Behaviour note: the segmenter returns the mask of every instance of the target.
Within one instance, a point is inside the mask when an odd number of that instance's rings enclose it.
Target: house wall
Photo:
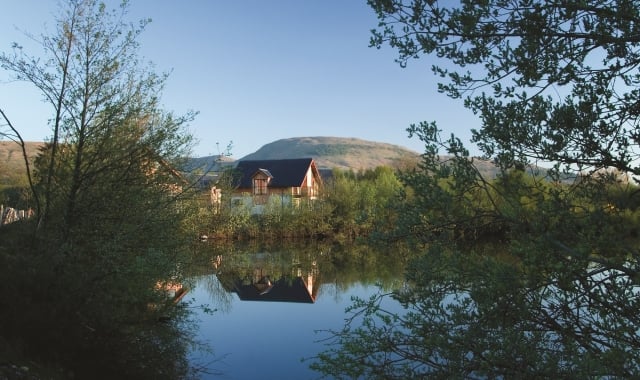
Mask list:
[[[267,186],[267,194],[257,194],[253,188],[240,188],[233,191],[232,198],[232,205],[250,208],[252,214],[262,214],[272,201],[284,206],[298,203],[301,198],[307,198],[314,199],[318,197],[320,184],[315,175],[318,172],[314,170],[315,166],[311,165],[307,170],[303,179],[303,182],[300,187],[293,187],[279,188]],[[258,172],[254,178],[270,178]]]
[[[264,210],[271,203],[279,202],[280,205],[287,206],[293,204],[292,188],[269,188],[268,195],[255,195],[250,191],[243,191],[241,192],[237,191],[232,194],[232,205],[246,207],[250,209],[251,214],[262,214]]]
[[[303,189],[302,190],[302,195],[313,199],[318,196],[318,189],[319,185],[314,176],[311,166],[307,171],[305,178],[302,185]]]

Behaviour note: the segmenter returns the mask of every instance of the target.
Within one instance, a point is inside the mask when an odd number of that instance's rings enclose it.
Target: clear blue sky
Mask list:
[[[405,130],[411,123],[436,120],[445,133],[456,133],[467,143],[470,129],[479,127],[479,120],[458,101],[451,100],[438,93],[428,59],[423,58],[402,69],[394,62],[395,52],[389,48],[377,49],[368,47],[371,29],[378,25],[375,15],[364,0],[196,0],[186,1],[164,0],[132,0],[129,15],[132,22],[147,17],[153,19],[141,38],[141,55],[156,65],[158,71],[172,71],[162,98],[165,108],[179,114],[191,109],[201,112],[189,128],[200,143],[194,150],[194,156],[217,154],[229,141],[233,141],[233,157],[240,158],[273,141],[284,138],[308,136],[328,136],[351,137],[400,145],[422,153],[423,144],[415,138],[409,139]],[[6,2],[0,14],[0,49],[8,51],[13,40],[23,44],[27,53],[40,54],[19,29],[38,35],[54,29],[53,17],[56,13],[58,1],[23,0]],[[24,84],[7,82],[8,74],[0,70],[0,105],[26,140],[41,141],[52,134],[46,124],[51,114],[50,108],[41,102],[37,91]],[[117,5],[119,1],[106,0],[107,4]]]

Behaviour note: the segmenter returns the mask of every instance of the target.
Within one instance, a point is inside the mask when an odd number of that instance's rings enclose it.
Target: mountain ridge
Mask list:
[[[314,159],[319,167],[326,168],[352,169],[357,170],[374,168],[378,166],[385,166],[400,167],[417,162],[419,153],[398,145],[361,139],[353,137],[308,136],[279,139],[264,145],[256,151],[241,158],[238,160],[268,160],[310,157]]]
[[[319,167],[327,169],[362,170],[372,169],[378,166],[389,166],[397,168],[404,168],[412,166],[418,162],[420,154],[405,147],[388,143],[372,141],[353,137],[307,136],[299,137],[284,138],[267,143],[257,150],[237,160],[261,160],[303,158],[309,157],[314,159]],[[18,143],[7,141],[0,141],[0,163],[9,173],[16,174],[24,171],[24,164]],[[229,166],[236,160],[231,157],[218,155],[211,156],[195,157],[187,159],[183,170],[189,171],[195,168],[216,170],[217,166]],[[45,142],[26,142],[28,155],[31,161]]]
[[[237,160],[229,156],[218,155],[189,158],[181,169],[187,171],[201,171],[210,170],[214,172],[233,165],[235,161],[248,160],[263,160],[301,158],[313,158],[319,168],[327,170],[337,168],[343,170],[351,170],[355,171],[373,169],[379,166],[387,166],[399,169],[406,169],[414,167],[420,161],[420,153],[401,146],[388,143],[373,141],[352,137],[308,136],[285,138],[273,141],[264,145],[256,151]],[[8,142],[0,142],[0,165],[5,170],[0,170],[0,184],[15,183],[17,178],[24,174],[24,163],[18,143]],[[497,168],[490,161],[479,160],[475,161],[481,172],[491,178],[497,174]],[[30,161],[34,159],[39,147],[43,146],[44,142],[27,142],[27,151]]]
[[[20,184],[26,184],[26,166],[23,154],[22,149],[19,143],[12,141],[0,141],[0,187],[9,186],[14,186]],[[24,141],[27,157],[31,166],[40,149],[45,144],[42,142]]]

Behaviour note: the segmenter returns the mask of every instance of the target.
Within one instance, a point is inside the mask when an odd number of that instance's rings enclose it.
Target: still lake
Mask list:
[[[416,287],[421,292],[408,312],[418,312],[419,319],[400,326],[412,339],[408,341],[417,351],[408,350],[411,373],[423,377],[423,370],[444,378],[454,373],[476,378],[508,377],[551,378],[638,378],[638,319],[639,285],[629,274],[637,274],[638,256],[627,260],[628,267],[608,268],[609,263],[584,260],[558,262],[556,272],[541,273],[540,268],[547,268],[546,261],[529,263],[501,253],[499,246],[482,246],[463,255],[433,252],[422,256],[413,267],[421,278],[410,284],[403,282],[406,258],[403,250],[359,245],[332,245],[311,243],[303,246],[204,247],[196,256],[202,260],[194,271],[185,302],[195,313],[198,336],[213,352],[192,350],[189,360],[194,367],[207,367],[210,374],[203,374],[202,379],[319,379],[321,374],[308,369],[316,355],[329,349],[330,330],[340,331],[351,314],[344,310],[353,305],[352,298],[368,299],[373,295]],[[386,344],[384,325],[381,330],[364,328],[365,339],[347,339],[347,344],[360,349],[372,337],[383,337],[378,343]],[[396,302],[386,296],[382,308],[396,315],[407,314]],[[330,361],[328,373],[344,373],[343,360]],[[427,354],[427,360],[414,362],[412,358]],[[371,372],[384,377],[376,365]],[[402,352],[391,361],[405,358]],[[391,366],[384,369],[392,372],[398,368]],[[206,314],[205,308],[215,310]]]
[[[379,292],[387,292],[401,285],[404,260],[394,253],[381,251],[369,246],[339,246],[314,243],[302,246],[210,248],[207,253],[207,264],[193,278],[190,293],[184,298],[192,305],[202,305],[214,311],[206,312],[203,307],[196,310],[199,340],[207,344],[213,352],[192,352],[190,360],[196,366],[205,366],[210,374],[203,374],[202,379],[320,379],[320,374],[309,369],[309,361],[302,361],[326,349],[323,339],[329,337],[327,330],[340,330],[348,316],[345,311],[352,303],[352,296],[366,299]],[[389,308],[400,308],[389,300]]]

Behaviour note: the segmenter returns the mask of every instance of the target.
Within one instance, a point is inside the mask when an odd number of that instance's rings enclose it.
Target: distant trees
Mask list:
[[[393,221],[393,203],[403,188],[393,168],[381,166],[373,169],[362,170],[357,172],[351,171],[334,170],[332,177],[328,181],[325,189],[326,201],[332,209],[332,225],[335,231],[336,235],[348,238],[359,236],[366,236],[375,230],[389,228],[389,223]]]

